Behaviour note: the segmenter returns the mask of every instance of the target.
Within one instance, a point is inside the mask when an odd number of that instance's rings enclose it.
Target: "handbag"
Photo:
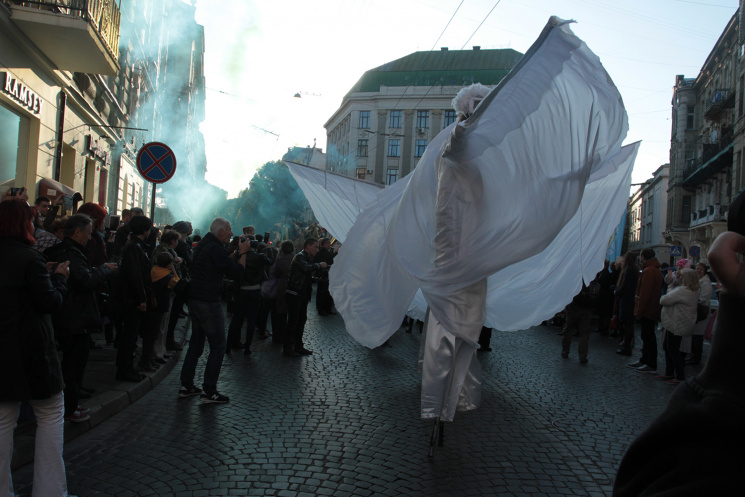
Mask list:
[[[271,299],[276,298],[277,289],[278,281],[279,281],[276,277],[272,276],[272,277],[268,279],[261,284],[261,296],[264,298]]]
[[[697,305],[697,309],[696,322],[700,322],[706,320],[709,315],[709,307],[700,303]]]
[[[618,327],[618,319],[617,315],[614,315],[610,321],[608,329],[611,331],[616,331]]]

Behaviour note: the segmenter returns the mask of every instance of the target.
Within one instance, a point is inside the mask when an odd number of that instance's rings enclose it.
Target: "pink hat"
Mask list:
[[[690,268],[691,266],[691,261],[688,259],[682,258],[684,259],[681,259],[676,262],[676,266],[680,269],[685,268]]]

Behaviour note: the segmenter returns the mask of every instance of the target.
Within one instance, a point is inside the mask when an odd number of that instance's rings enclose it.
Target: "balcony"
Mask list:
[[[729,131],[720,140],[713,144],[704,145],[704,152],[700,157],[688,161],[683,176],[683,186],[688,187],[694,187],[712,176],[722,169],[732,166],[733,156],[733,132]]]
[[[720,204],[714,204],[707,207],[707,208],[698,210],[691,213],[691,221],[690,226],[691,228],[708,223],[717,222],[726,222],[726,207],[724,207]]]
[[[118,56],[120,13],[116,0],[62,0],[28,1],[4,0],[11,7],[11,20],[44,54],[59,70],[91,74],[116,75],[119,69]]]
[[[704,112],[704,118],[713,121],[719,120],[722,116],[726,109],[734,107],[735,101],[735,92],[728,89],[717,89],[710,101],[706,102],[706,106]]]

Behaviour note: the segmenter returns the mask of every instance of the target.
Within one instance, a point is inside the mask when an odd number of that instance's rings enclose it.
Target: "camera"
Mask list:
[[[10,190],[10,196],[13,197],[23,192],[23,187],[11,187]]]
[[[255,240],[251,240],[250,244],[251,248],[256,249],[258,247],[259,243],[258,241],[254,239]]]

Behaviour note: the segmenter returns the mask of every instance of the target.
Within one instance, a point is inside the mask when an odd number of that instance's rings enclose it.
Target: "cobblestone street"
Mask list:
[[[420,334],[417,326],[410,335],[402,328],[391,338],[390,346],[368,351],[348,337],[340,316],[319,317],[311,304],[306,334],[312,356],[293,358],[282,356],[280,344],[254,339],[252,355],[235,354],[225,360],[218,388],[232,399],[228,405],[202,404],[197,397],[178,399],[180,363],[161,384],[137,402],[64,446],[70,493],[80,496],[218,496],[223,495],[332,496],[610,495],[617,466],[627,446],[662,409],[673,387],[624,366],[631,358],[615,355],[615,341],[592,333],[588,365],[580,365],[574,341],[569,359],[561,359],[558,328],[541,326],[517,333],[494,332],[491,352],[479,352],[485,376],[481,409],[456,415],[454,422],[445,425],[444,446],[436,448],[433,458],[427,456],[432,422],[419,419],[420,376],[416,369]],[[29,464],[15,473],[15,483],[22,496],[30,495],[32,468]],[[205,356],[196,375],[200,383]]]

